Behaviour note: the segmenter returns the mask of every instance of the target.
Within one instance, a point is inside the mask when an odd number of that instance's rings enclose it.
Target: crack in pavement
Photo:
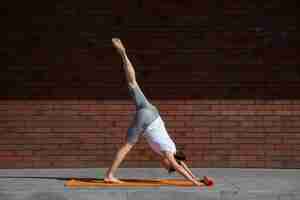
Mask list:
[[[223,177],[224,181],[230,184],[239,191],[237,191],[238,193],[241,189],[241,188],[233,183],[232,183],[228,180],[226,179],[228,178]]]

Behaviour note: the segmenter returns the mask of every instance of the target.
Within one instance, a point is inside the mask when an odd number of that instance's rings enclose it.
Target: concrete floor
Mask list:
[[[84,168],[79,169],[0,169],[0,200],[97,200],[110,200],[114,199],[121,200],[154,200],[158,199],[187,200],[256,200],[260,199],[265,200],[300,200],[300,169],[281,169],[217,168],[195,168],[191,170],[200,178],[206,175],[212,177],[215,181],[215,187],[192,187],[188,188],[171,186],[172,187],[148,188],[92,188],[72,189],[64,186],[65,181],[72,177],[77,178],[102,178],[106,169],[100,168]],[[146,178],[184,178],[178,174],[168,175],[165,169],[141,168],[122,168],[117,171],[116,177],[122,178],[135,178],[139,179]]]

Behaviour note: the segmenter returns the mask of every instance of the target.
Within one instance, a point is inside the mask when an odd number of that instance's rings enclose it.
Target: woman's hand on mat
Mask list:
[[[202,183],[196,179],[193,178],[189,180],[196,186],[201,186],[204,184]]]
[[[200,182],[196,180],[194,183],[195,186],[203,186],[203,183]]]
[[[126,50],[124,46],[119,38],[112,38],[112,42],[114,47],[116,48],[118,52],[125,52],[125,50]]]

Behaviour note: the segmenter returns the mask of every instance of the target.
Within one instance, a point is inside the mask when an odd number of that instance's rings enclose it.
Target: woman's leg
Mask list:
[[[126,50],[124,46],[119,38],[113,38],[112,41],[113,45],[122,58],[123,66],[126,76],[127,81],[129,85],[134,85],[136,82],[136,77],[134,68],[128,57],[126,53]]]
[[[140,109],[149,107],[153,108],[153,106],[147,99],[143,93],[139,85],[137,84],[134,86],[128,86],[129,90],[129,93],[133,100],[136,107],[136,110],[140,110]]]
[[[136,82],[135,75],[135,71],[131,63],[126,54],[126,52],[125,48],[120,39],[117,38],[113,38],[112,41],[114,47],[115,47],[122,58],[123,63],[123,67],[125,71],[127,81],[129,85],[130,86],[134,86]],[[114,174],[117,169],[127,154],[131,149],[133,145],[127,142],[119,149],[115,157],[111,167],[107,170],[106,175],[104,181],[109,182],[119,182],[121,181],[114,177]]]
[[[139,112],[140,109],[147,107],[152,105],[149,103],[139,87],[136,81],[134,68],[133,67],[126,54],[125,48],[119,39],[111,39],[114,45],[122,57],[124,70],[125,70],[126,76],[128,82],[130,95],[132,96],[134,101],[137,108],[137,113],[135,117],[134,121],[130,128],[128,129],[127,138],[126,137],[127,142],[119,149],[115,157],[111,167],[107,170],[106,176],[104,180],[108,182],[119,182],[121,181],[114,177],[114,173],[124,159],[127,154],[131,149],[135,143],[136,143],[141,132],[143,132],[146,122],[145,118],[149,120],[154,120],[149,117],[144,117],[148,115],[138,113],[145,113],[143,112]],[[154,113],[158,115],[158,112]]]
[[[106,175],[104,179],[105,182],[109,182],[120,183],[122,182],[118,179],[114,177],[114,174],[117,169],[127,154],[131,149],[133,145],[128,143],[125,143],[118,151],[115,157],[111,167],[107,170]]]
[[[156,118],[157,113],[152,110],[148,109],[141,109],[137,111],[137,112],[132,123],[128,129],[126,137],[126,142],[118,151],[111,166],[107,171],[105,179],[106,182],[113,182],[120,183],[120,181],[114,177],[114,174],[117,169],[127,154],[138,141],[138,140],[140,136],[144,131],[147,126]]]

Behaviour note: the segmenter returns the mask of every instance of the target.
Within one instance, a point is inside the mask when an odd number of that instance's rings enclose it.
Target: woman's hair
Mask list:
[[[179,161],[186,161],[186,157],[185,154],[181,151],[177,151],[174,155],[174,157],[179,165],[181,165],[181,162]],[[172,167],[171,166],[168,170],[168,172],[169,174],[175,172],[176,170]]]

